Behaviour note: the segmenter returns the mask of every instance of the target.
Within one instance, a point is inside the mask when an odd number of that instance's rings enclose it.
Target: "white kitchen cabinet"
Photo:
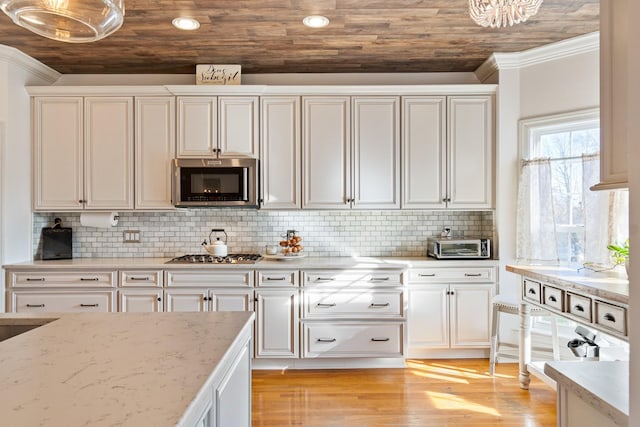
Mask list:
[[[303,139],[303,175],[302,180],[303,208],[314,209],[349,209],[351,205],[351,139],[350,96],[313,96],[303,98]]]
[[[240,157],[244,156],[257,157],[259,152],[258,105],[258,97],[250,96],[228,96],[223,97],[207,96],[177,96],[177,156],[181,158],[199,158]]]
[[[118,289],[118,312],[163,312],[163,293],[162,289]]]
[[[301,125],[300,114],[300,96],[266,96],[261,98],[261,137],[260,152],[262,193],[260,203],[262,209],[301,209],[301,140],[300,129]]]
[[[113,291],[109,290],[47,290],[41,289],[39,290],[18,290],[12,291],[10,301],[6,301],[11,307],[10,312],[19,313],[63,313],[108,312],[116,311],[113,302]]]
[[[133,97],[35,97],[33,101],[34,169],[34,210],[49,211],[92,209],[133,209]]]
[[[400,208],[400,197],[399,96],[379,96],[333,97],[315,96],[303,98],[303,208],[317,209],[347,209],[351,208],[374,209]]]
[[[353,177],[352,202],[353,207],[365,209],[391,209],[400,207],[400,98],[396,96],[363,96],[352,98],[353,142],[352,148],[353,170]]]
[[[85,208],[90,209],[133,209],[133,170],[134,166],[133,127],[133,97],[87,97],[84,102],[85,116]]]
[[[627,158],[628,148],[627,122],[628,118],[627,84],[628,64],[627,52],[628,36],[628,5],[631,0],[600,0],[600,128],[601,132],[600,151],[600,183],[591,189],[598,190],[628,188],[628,162]]]
[[[429,96],[425,97],[411,96],[403,97],[403,188],[402,207],[435,209],[444,208],[489,209],[493,207],[494,159],[493,97],[489,95],[469,96]]]
[[[250,344],[248,341],[234,359],[231,366],[226,374],[215,389],[214,402],[215,402],[212,414],[215,421],[212,427],[251,427],[251,355]]]
[[[135,97],[135,104],[135,205],[135,209],[173,209],[171,197],[171,165],[175,155],[175,98],[168,96],[164,97]]]
[[[33,210],[78,210],[83,208],[84,190],[84,177],[83,173],[84,157],[83,97],[34,97],[32,103],[33,135],[33,173],[34,177],[33,194]]]
[[[428,357],[433,355],[433,350],[489,349],[490,343],[490,330],[492,299],[495,292],[495,267],[470,267],[468,268],[434,268],[412,269],[409,274],[408,296],[409,306],[407,317],[408,327],[408,357]]]
[[[255,290],[256,327],[255,332],[255,358],[299,358],[299,270],[270,270],[262,271],[258,270],[256,275],[257,283]]]
[[[169,289],[165,290],[165,310],[168,312],[196,312],[219,311],[253,311],[253,294],[251,290],[239,289],[184,289]]]
[[[305,270],[301,273],[303,278],[302,321],[302,358],[365,357],[402,357],[405,352],[406,326],[404,287],[404,274],[402,270],[384,269],[368,270],[349,269],[345,270]]]
[[[473,209],[484,208],[488,209],[493,208],[494,166],[494,141],[493,108],[492,96],[450,96],[447,100],[448,105],[447,118],[447,151],[448,165],[447,178],[448,186],[446,200],[448,208],[458,208]]]
[[[446,137],[446,96],[429,96],[425,97],[411,96],[404,96],[403,101],[403,137],[402,141],[403,173],[402,208],[430,209],[446,207],[447,181],[446,172],[447,168]]]

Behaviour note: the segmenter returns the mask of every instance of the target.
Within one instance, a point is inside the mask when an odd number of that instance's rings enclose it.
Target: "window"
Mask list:
[[[607,243],[626,240],[628,223],[626,210],[628,191],[594,192],[588,189],[599,182],[599,155],[600,142],[599,113],[597,109],[588,110],[520,121],[522,163],[522,170],[518,203],[518,258],[533,261],[557,262],[563,264],[582,264],[587,262],[608,263]]]

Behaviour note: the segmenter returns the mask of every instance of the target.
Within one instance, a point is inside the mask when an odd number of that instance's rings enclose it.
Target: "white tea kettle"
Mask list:
[[[210,255],[217,257],[226,257],[228,253],[227,244],[227,235],[224,229],[212,229],[209,238],[209,244],[206,239],[202,244]],[[216,237],[215,241],[211,241],[211,235],[215,232],[220,232],[224,233],[224,241],[220,240],[220,237]]]

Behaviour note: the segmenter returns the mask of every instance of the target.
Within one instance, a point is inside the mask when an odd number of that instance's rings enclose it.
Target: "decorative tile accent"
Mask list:
[[[248,209],[218,208],[214,209],[181,209],[174,212],[120,212],[118,225],[109,229],[80,226],[80,213],[33,213],[33,237],[34,259],[39,259],[41,251],[41,228],[52,225],[55,217],[61,218],[64,226],[73,228],[73,258],[98,257],[172,257],[190,253],[204,252],[200,245],[209,235],[212,228],[222,228],[228,233],[229,253],[263,253],[265,244],[277,243],[288,230],[296,230],[303,238],[304,252],[311,256],[425,256],[427,237],[439,234],[445,225],[452,226],[454,236],[494,236],[494,216],[492,211],[424,211],[420,210],[376,211],[272,211]],[[123,243],[123,230],[140,230],[140,243]]]

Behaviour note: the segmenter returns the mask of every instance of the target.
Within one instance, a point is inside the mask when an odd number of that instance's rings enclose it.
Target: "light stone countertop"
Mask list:
[[[629,362],[623,361],[552,361],[545,364],[544,373],[555,380],[558,386],[562,385],[578,396],[590,406],[612,419],[617,425],[624,426],[628,425],[629,403]]]
[[[498,260],[439,260],[427,257],[318,257],[308,256],[300,259],[282,260],[264,259],[254,264],[165,264],[172,258],[78,258],[67,260],[38,260],[6,265],[2,267],[14,271],[40,269],[160,269],[247,269],[310,269],[317,268],[321,269],[340,268],[385,269],[385,268],[398,269],[439,267],[455,267],[494,266],[498,265]]]
[[[597,272],[584,268],[580,269],[574,266],[554,266],[532,265],[507,265],[505,270],[534,279],[540,280],[550,284],[559,286],[566,290],[575,290],[593,296],[628,305],[629,301],[629,283],[623,270],[610,270]]]
[[[103,313],[42,315],[26,314],[0,314],[0,324],[23,323],[20,319],[58,319],[0,343],[0,424],[8,426],[176,426],[195,399],[211,392],[205,387],[218,372],[221,361],[228,359],[227,350],[236,345],[241,336],[249,336],[254,313],[236,312],[214,312],[207,313]]]

